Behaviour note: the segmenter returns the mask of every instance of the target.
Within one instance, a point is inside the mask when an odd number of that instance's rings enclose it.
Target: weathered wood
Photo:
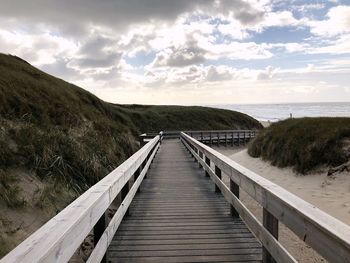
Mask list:
[[[134,176],[134,181],[135,183],[138,178],[140,174],[140,171],[142,171],[142,168],[140,167],[135,171]],[[138,187],[137,192],[140,192],[141,191],[141,187]]]
[[[190,154],[185,151],[185,147],[178,141],[166,140],[163,144],[161,150],[154,160],[153,166],[149,173],[149,179],[143,181],[143,191],[134,197],[131,205],[132,211],[130,216],[124,218],[113,239],[108,249],[108,261],[113,262],[207,262],[220,260],[228,262],[262,261],[262,249],[260,245],[240,219],[233,219],[230,215],[228,206],[222,196],[214,193],[212,181],[202,176],[202,172],[190,159]],[[192,154],[198,156],[198,160],[205,163],[204,159],[199,157],[200,153],[189,147]]]
[[[263,209],[263,224],[266,229],[278,240],[278,220],[270,213],[264,208]],[[263,248],[263,263],[276,263],[276,262],[272,256],[264,246]]]
[[[230,179],[230,190],[238,199],[239,197],[239,185],[238,185]],[[239,217],[239,213],[237,211],[232,204],[231,206],[230,204],[230,212],[233,217],[237,218]]]
[[[275,238],[256,218],[246,207],[230,190],[215,173],[210,167],[203,162],[204,161],[198,160],[202,162],[204,168],[209,174],[211,178],[214,182],[221,190],[223,195],[228,202],[233,205],[242,218],[249,228],[261,242],[266,249],[280,262],[287,263],[295,263],[297,262],[279,242]]]
[[[127,182],[124,186],[121,191],[121,200],[123,201],[124,199],[127,195],[129,191],[129,182]],[[131,213],[130,212],[128,208],[125,214],[125,216],[127,216]]]
[[[192,143],[197,148],[225,173],[237,184],[274,216],[325,258],[332,262],[350,262],[350,227],[312,205],[301,199],[275,184],[247,169],[232,160],[209,147],[195,140],[184,133],[181,134],[183,139]]]
[[[247,141],[256,136],[256,131],[244,130],[213,130],[211,131],[189,131],[185,132],[195,139],[208,144],[211,146],[213,142],[216,142],[216,146],[220,146],[220,143],[225,143],[226,146],[229,141],[230,138],[232,146],[236,143],[237,140],[237,144],[238,146],[241,140],[240,137],[240,133],[245,134],[246,134],[246,141]]]
[[[44,225],[3,258],[1,262],[11,263],[26,262],[67,262],[71,257],[82,242],[108,208],[122,188],[130,179],[151,150],[158,144],[159,139],[158,135],[117,168],[79,197],[62,211]]]
[[[94,236],[94,246],[95,248],[97,244],[104,232],[106,227],[106,213],[103,213],[103,214],[100,219],[99,219],[94,227],[94,232],[93,230]],[[101,263],[105,263],[106,261],[106,257],[105,253],[104,253],[101,260]]]
[[[131,202],[135,195],[140,185],[144,178],[153,158],[154,158],[156,152],[160,144],[159,143],[153,151],[151,156],[145,165],[138,178],[130,189],[116,212],[110,222],[108,226],[101,237],[95,248],[92,252],[87,262],[87,263],[100,262],[103,256],[107,250],[111,242],[113,237],[119,226],[124,216],[127,212]]]
[[[199,153],[198,154],[201,159],[203,159],[203,153],[199,151]],[[199,169],[200,168],[202,168],[202,166],[200,162],[198,162]]]
[[[210,166],[211,163],[210,159],[206,156],[205,157],[205,163]],[[209,173],[208,175],[207,171],[205,171],[205,176],[208,177],[209,177]]]
[[[221,171],[216,165],[215,167],[215,173],[218,178],[221,179]],[[221,192],[219,187],[216,185],[215,186],[215,191],[216,193],[220,193]]]

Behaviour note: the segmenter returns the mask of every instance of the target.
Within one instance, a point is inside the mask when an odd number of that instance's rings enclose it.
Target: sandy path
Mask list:
[[[292,169],[288,168],[283,169],[272,166],[267,162],[265,162],[258,158],[253,158],[248,155],[245,149],[230,148],[220,147],[215,149],[240,164],[271,181],[281,186],[287,190],[300,197],[347,224],[350,224],[350,173],[346,173],[336,174],[332,177],[327,176],[325,172],[316,174],[311,174],[304,176],[296,174]],[[291,231],[280,223],[280,240],[295,258],[300,262],[327,262],[315,252],[311,248],[301,241]],[[262,209],[255,201],[242,191],[241,194],[241,199],[254,214],[261,220],[262,216]],[[228,182],[227,176],[225,181]]]

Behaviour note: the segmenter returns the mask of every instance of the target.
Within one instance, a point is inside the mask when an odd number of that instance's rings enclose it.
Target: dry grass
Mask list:
[[[249,146],[248,153],[254,157],[262,157],[263,159],[271,161],[273,165],[281,167],[292,166],[298,172],[304,174],[322,165],[331,166],[336,166],[348,161],[350,157],[349,153],[345,148],[344,142],[350,138],[350,118],[302,118],[298,119],[290,119],[273,124],[268,128],[263,130]]]
[[[13,208],[17,208],[24,207],[26,203],[24,199],[22,198],[20,194],[21,190],[20,189],[17,185],[18,180],[9,173],[1,169],[0,170],[0,200],[4,202],[8,207]]]

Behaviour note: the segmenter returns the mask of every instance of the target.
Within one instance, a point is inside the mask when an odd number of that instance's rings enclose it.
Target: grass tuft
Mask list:
[[[261,157],[265,160],[271,161],[272,165],[280,167],[292,166],[298,172],[304,174],[322,165],[331,166],[337,166],[348,161],[350,156],[347,150],[347,141],[350,137],[350,118],[327,118],[310,118],[290,119],[278,122],[263,130],[259,134],[249,145],[248,152],[252,157]]]
[[[20,196],[20,189],[17,185],[18,180],[9,173],[1,169],[0,170],[0,201],[3,201],[8,207],[13,208],[17,208],[24,207],[26,203],[24,199]]]

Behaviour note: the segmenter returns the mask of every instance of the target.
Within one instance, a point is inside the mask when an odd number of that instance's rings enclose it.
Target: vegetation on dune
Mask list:
[[[42,72],[18,57],[0,54],[0,221],[0,258],[33,231],[33,226],[23,229],[24,220],[31,220],[39,226],[54,215],[80,194],[120,164],[138,149],[138,134],[146,132],[157,132],[162,130],[205,129],[261,128],[260,123],[248,116],[237,112],[200,107],[121,105],[106,103],[90,93],[76,86]],[[40,221],[36,216],[40,214]]]
[[[253,118],[245,114],[228,110],[196,106],[164,106],[142,105],[114,105],[115,109],[128,118],[133,124],[137,125],[136,129],[142,132],[155,132],[163,130],[207,130],[230,129],[258,129],[262,128],[261,124]]]
[[[164,130],[203,129],[261,128],[260,123],[248,116],[237,112],[201,107],[122,105],[106,103],[90,93],[76,86],[38,70],[18,57],[0,54],[0,168],[5,174],[7,169],[15,167],[24,167],[33,171],[43,180],[52,180],[59,181],[70,189],[79,194],[95,183],[117,166],[134,152],[138,147],[136,138],[140,133]]]
[[[324,118],[311,118],[289,119],[272,124],[271,126],[261,131],[255,139],[249,144],[248,153],[253,157],[261,157],[265,160],[271,161],[272,165],[280,167],[293,166],[297,172],[304,174],[322,165],[333,166],[337,166],[346,162],[350,159],[349,145],[350,133],[350,118]]]

